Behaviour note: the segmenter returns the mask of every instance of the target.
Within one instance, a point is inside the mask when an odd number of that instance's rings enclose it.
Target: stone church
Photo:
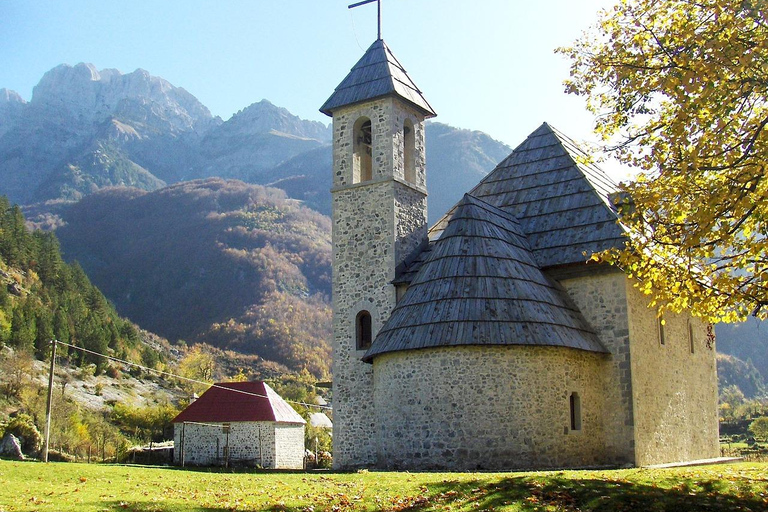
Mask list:
[[[624,273],[611,266],[586,262],[591,253],[622,245],[625,236],[610,201],[612,182],[566,137],[544,122],[436,224],[428,229],[424,122],[436,113],[381,38],[370,47],[320,109],[333,118],[333,185],[334,465],[341,470],[360,467],[463,470],[642,465],[718,457],[716,354],[704,323],[687,315],[666,315],[663,322]]]

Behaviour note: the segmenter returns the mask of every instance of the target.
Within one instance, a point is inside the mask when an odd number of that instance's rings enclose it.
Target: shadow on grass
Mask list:
[[[601,479],[578,479],[553,476],[526,476],[507,478],[493,482],[478,480],[471,482],[452,482],[448,480],[438,485],[432,484],[426,492],[409,504],[393,508],[402,512],[407,511],[411,512],[435,510],[448,506],[453,510],[488,510],[512,508],[523,511],[539,511],[543,510],[611,512],[624,511],[672,511],[676,512],[723,511],[768,511],[768,485],[761,483],[750,485],[749,481],[738,484],[732,488],[727,482],[719,480],[697,480],[680,478],[672,488],[623,480]]]
[[[325,493],[326,499],[314,499],[305,495],[306,502],[296,506],[243,504],[242,510],[262,510],[268,512],[302,512],[308,510],[346,512],[370,511],[423,512],[436,510],[475,511],[513,510],[524,512],[543,511],[582,512],[586,511],[603,512],[636,511],[663,512],[736,511],[749,512],[768,511],[768,479],[729,480],[680,478],[647,483],[642,483],[619,479],[575,478],[556,475],[529,475],[485,479],[481,477],[467,481],[452,480],[450,476],[441,482],[422,485],[414,495],[380,496],[374,504],[371,496],[352,502],[342,493]],[[229,504],[220,507],[189,503],[183,504],[146,501],[123,502],[102,503],[106,510],[114,511],[153,512],[175,511],[194,512],[223,512],[238,509]]]

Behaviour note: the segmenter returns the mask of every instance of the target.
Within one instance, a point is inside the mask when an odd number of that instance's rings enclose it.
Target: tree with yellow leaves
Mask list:
[[[768,129],[768,3],[763,0],[623,0],[612,9],[601,11],[597,24],[570,47],[558,50],[571,59],[571,78],[566,81],[566,91],[586,97],[588,109],[596,115],[596,131],[620,160],[640,170],[634,182],[622,185],[625,200],[618,209],[630,236],[626,249],[599,256],[625,268],[660,308],[678,311],[689,307],[694,314],[712,321],[735,321],[751,313],[764,319],[768,316]]]

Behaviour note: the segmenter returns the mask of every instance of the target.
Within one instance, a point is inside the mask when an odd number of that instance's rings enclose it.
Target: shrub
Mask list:
[[[42,447],[43,441],[43,437],[34,423],[32,417],[26,414],[19,414],[10,420],[5,429],[5,433],[11,433],[19,439],[22,447],[22,451],[26,454],[37,454]]]
[[[763,441],[768,441],[768,417],[760,417],[751,422],[749,426],[749,431],[754,435],[756,439]]]

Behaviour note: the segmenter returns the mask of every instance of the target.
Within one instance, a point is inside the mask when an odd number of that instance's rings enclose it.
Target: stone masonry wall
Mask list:
[[[604,346],[612,354],[605,360],[604,419],[606,452],[607,460],[620,464],[627,463],[634,463],[634,424],[632,404],[632,379],[629,344],[629,332],[626,290],[626,277],[621,271],[616,270],[592,275],[560,280],[561,283],[583,315],[588,324],[594,329]]]
[[[333,345],[334,401],[334,464],[337,469],[371,466],[375,463],[377,430],[373,401],[374,386],[372,366],[360,360],[366,351],[356,349],[355,318],[364,309],[371,314],[373,335],[377,333],[395,306],[395,290],[391,282],[395,276],[395,269],[426,237],[426,192],[418,186],[424,182],[423,151],[423,120],[411,117],[416,135],[416,185],[404,182],[402,129],[404,118],[413,114],[400,102],[391,97],[334,111],[334,171],[332,192],[334,341]],[[372,180],[353,184],[352,168],[353,152],[352,129],[361,115],[372,120]]]
[[[647,307],[647,299],[627,280],[633,380],[637,465],[645,465],[719,457],[718,432],[718,395],[714,344],[708,349],[705,323],[686,315],[665,314],[664,344],[660,344],[656,311]],[[692,327],[694,349],[692,353],[689,335],[689,321]]]
[[[464,346],[396,352],[378,356],[374,362],[375,407],[379,440],[376,466],[383,468],[470,470],[561,467],[605,464],[604,420],[602,371],[604,355],[562,347],[507,346]],[[581,400],[581,431],[570,430],[570,395],[577,391]]]
[[[275,468],[275,435],[274,422],[234,422],[230,424],[229,436],[223,432],[223,423],[202,424],[198,423],[174,423],[174,463],[181,464],[182,452],[185,465],[212,466],[225,465],[225,448],[228,442],[230,449],[229,458],[230,464],[258,465],[267,468]],[[301,431],[303,437],[303,426],[293,426]],[[303,439],[300,449],[303,456]]]

